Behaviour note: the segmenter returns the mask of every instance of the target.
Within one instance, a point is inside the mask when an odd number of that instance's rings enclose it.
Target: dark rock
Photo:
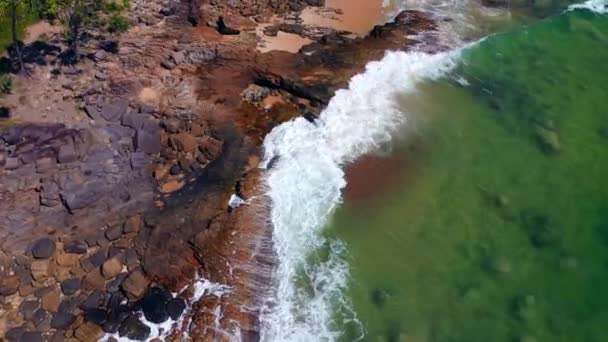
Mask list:
[[[105,40],[100,42],[99,41],[98,47],[103,50],[110,53],[118,53],[119,51],[119,42],[116,40]]]
[[[23,327],[16,327],[11,329],[6,332],[5,337],[9,342],[17,342],[21,341],[21,338],[26,331],[27,330]]]
[[[42,309],[37,309],[33,314],[33,316],[31,320],[34,325],[38,328],[42,330],[48,330],[43,328],[50,328],[51,317],[50,315],[46,310]]]
[[[134,215],[127,219],[128,220],[124,223],[123,230],[124,233],[129,234],[127,233],[139,232],[140,230],[143,226],[143,221],[140,215]]]
[[[72,278],[64,280],[61,284],[61,288],[64,295],[69,296],[74,294],[80,290],[81,286],[81,282],[80,278]]]
[[[160,153],[162,147],[160,139],[160,128],[155,122],[151,121],[146,121],[141,129],[137,129],[136,136],[134,143],[135,148],[149,154],[155,154]]]
[[[54,241],[48,238],[43,238],[36,241],[33,245],[31,250],[33,258],[40,259],[47,259],[53,255],[56,249],[56,245]]]
[[[20,284],[20,279],[18,275],[13,275],[9,276],[5,276],[0,278],[0,296],[9,296],[17,292],[19,288]]]
[[[175,165],[171,167],[170,172],[171,175],[177,175],[181,173],[181,167],[179,165]]]
[[[113,226],[115,227],[111,227],[106,230],[105,233],[106,238],[110,241],[114,241],[118,239],[122,236],[122,227],[118,226]]]
[[[216,23],[218,32],[223,35],[236,35],[240,34],[240,31],[236,29],[227,26],[224,21],[224,18],[220,16],[217,21]]]
[[[22,342],[44,342],[44,340],[41,333],[36,331],[24,331],[20,337],[19,341]]]
[[[107,288],[108,292],[117,292],[120,290],[120,286],[124,280],[125,280],[128,275],[129,274],[125,272],[117,275],[115,279],[114,279],[108,283]]]
[[[39,306],[39,302],[34,300],[27,300],[23,302],[22,302],[19,308],[19,310],[25,320],[28,321],[32,319],[35,311],[37,310]]]
[[[102,291],[98,290],[94,290],[80,305],[79,307],[84,311],[86,311],[90,309],[94,309],[100,307],[105,300],[106,296],[105,295]]]
[[[60,304],[58,312],[65,312],[76,313],[78,310],[81,298],[64,298]]]
[[[172,320],[177,320],[181,316],[184,311],[186,307],[186,304],[184,300],[180,298],[175,298],[170,300],[167,304],[167,311]]]
[[[537,248],[543,248],[553,246],[557,244],[561,241],[561,235],[559,229],[549,221],[548,217],[528,212],[523,212],[521,218],[523,226],[533,246]]]
[[[165,322],[169,318],[169,314],[167,311],[167,304],[172,298],[171,294],[167,291],[158,287],[154,287],[149,289],[142,301],[142,308],[145,316],[148,321],[155,323],[160,323]]]
[[[92,269],[85,269],[87,272],[93,269],[98,268],[102,266],[106,259],[106,251],[102,249],[98,251],[86,259],[92,268]]]
[[[59,312],[55,314],[54,315],[51,321],[51,327],[55,329],[65,329],[67,328],[75,321],[76,317],[72,314],[65,312]]]
[[[78,241],[71,241],[66,244],[63,250],[67,253],[81,254],[85,254],[87,251],[87,246],[85,242],[76,240]]]
[[[95,74],[95,77],[97,80],[104,81],[107,79],[107,74],[101,71],[97,71]]]
[[[171,70],[175,68],[176,66],[176,65],[171,58],[167,58],[161,61],[161,66],[166,69]]]
[[[147,339],[150,335],[151,329],[140,321],[136,316],[132,315],[122,323],[119,329],[119,335],[133,340],[137,340],[142,341]]]
[[[100,326],[104,325],[108,319],[108,314],[105,310],[97,308],[93,308],[85,311],[85,316],[84,316],[86,320]]]
[[[370,296],[372,301],[375,306],[379,308],[383,308],[385,305],[390,296],[388,292],[386,290],[377,288],[372,291],[371,290]]]

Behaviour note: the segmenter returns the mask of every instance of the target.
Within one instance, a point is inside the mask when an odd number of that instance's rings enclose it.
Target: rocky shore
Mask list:
[[[303,26],[297,14],[307,6],[321,6],[322,0],[271,1],[264,5],[256,1],[138,1],[134,2],[128,14],[133,28],[119,36],[93,31],[82,49],[86,57],[75,66],[63,66],[59,59],[63,46],[59,35],[27,46],[32,58],[26,59],[32,77],[21,80],[14,94],[0,99],[2,106],[9,109],[11,118],[0,131],[0,259],[0,334],[8,341],[94,341],[109,338],[221,341],[239,338],[245,341],[259,340],[259,317],[266,296],[272,292],[273,249],[267,211],[270,204],[264,197],[263,172],[259,167],[263,137],[275,126],[299,115],[313,122],[337,89],[343,88],[354,74],[361,72],[368,61],[381,58],[387,49],[407,49],[413,46],[442,48],[411,37],[436,29],[434,21],[418,11],[401,12],[392,23],[375,27],[366,37],[352,38],[348,32]],[[256,27],[277,15],[284,21],[265,30],[270,37],[280,31],[302,35],[313,41],[296,54],[282,51],[259,52]],[[228,290],[213,294],[199,291],[201,277]],[[166,324],[152,330],[146,322]],[[221,32],[220,19],[232,32]]]

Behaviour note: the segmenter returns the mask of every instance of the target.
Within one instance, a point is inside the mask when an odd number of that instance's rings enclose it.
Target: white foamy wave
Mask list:
[[[608,14],[608,0],[589,0],[585,2],[578,4],[570,5],[568,9],[570,11],[578,9],[585,9],[601,14]]]
[[[274,342],[287,341],[335,341],[342,332],[339,328],[350,321],[357,323],[356,318],[344,293],[350,277],[343,244],[338,241],[328,241],[321,233],[334,210],[341,202],[341,191],[346,185],[343,169],[344,165],[380,147],[390,141],[393,133],[405,122],[406,116],[399,109],[396,99],[398,95],[415,91],[416,84],[421,80],[438,78],[454,68],[459,51],[433,55],[417,52],[389,52],[381,61],[368,63],[364,73],[352,78],[348,89],[338,91],[315,123],[299,118],[283,124],[273,130],[265,139],[265,165],[273,164],[267,175],[268,195],[272,201],[271,220],[273,227],[273,240],[278,259],[275,277],[277,289],[275,298],[268,303],[268,310],[261,315],[262,330],[261,335],[262,341]],[[329,256],[321,261],[306,263],[313,253],[324,249],[329,252]]]

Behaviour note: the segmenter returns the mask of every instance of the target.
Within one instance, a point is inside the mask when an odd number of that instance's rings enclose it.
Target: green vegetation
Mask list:
[[[125,17],[118,15],[112,15],[112,16],[109,21],[108,27],[108,31],[111,32],[123,32],[127,31],[129,27],[129,23],[127,19]]]
[[[6,94],[10,94],[13,88],[13,77],[10,75],[0,75],[0,93]]]

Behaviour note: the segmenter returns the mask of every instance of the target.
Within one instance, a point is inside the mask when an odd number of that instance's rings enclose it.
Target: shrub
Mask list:
[[[110,18],[108,30],[111,32],[125,32],[129,28],[129,24],[128,20],[124,17],[116,15],[115,15]]]
[[[13,80],[12,76],[8,75],[0,75],[0,92],[6,94],[10,94],[13,88]]]

